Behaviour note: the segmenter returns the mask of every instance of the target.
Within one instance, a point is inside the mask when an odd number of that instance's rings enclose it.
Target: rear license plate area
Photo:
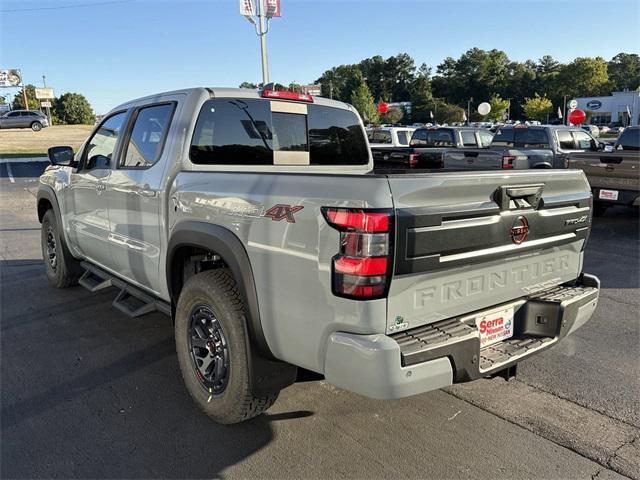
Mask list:
[[[607,200],[611,200],[613,201],[618,200],[619,193],[617,190],[601,189],[598,194],[599,199]]]
[[[480,337],[480,349],[505,340],[514,336],[514,305],[507,307],[482,313],[476,316],[475,323],[478,329]]]

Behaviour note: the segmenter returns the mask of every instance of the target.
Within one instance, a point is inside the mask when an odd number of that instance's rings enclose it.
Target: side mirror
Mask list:
[[[110,164],[110,158],[106,156],[98,154],[91,157],[87,160],[85,169],[89,170],[96,169],[108,169]]]
[[[48,148],[48,157],[52,165],[65,166],[75,166],[74,157],[74,152],[72,148],[68,146],[56,146]]]

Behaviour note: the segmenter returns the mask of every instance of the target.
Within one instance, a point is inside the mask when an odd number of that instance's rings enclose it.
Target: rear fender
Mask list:
[[[235,234],[221,226],[195,221],[182,221],[175,226],[169,240],[166,259],[167,285],[173,304],[177,303],[177,295],[173,259],[177,251],[182,247],[194,247],[209,250],[220,256],[232,272],[237,283],[239,292],[244,302],[246,322],[250,343],[248,350],[253,394],[260,395],[284,388],[295,381],[297,369],[295,366],[279,361],[274,357],[268,345],[261,325],[256,287],[249,257],[242,243]]]

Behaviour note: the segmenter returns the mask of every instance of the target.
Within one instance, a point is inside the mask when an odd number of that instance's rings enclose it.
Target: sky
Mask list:
[[[42,86],[42,74],[58,96],[66,92],[80,92],[88,98],[96,113],[103,114],[122,102],[152,93],[194,86],[237,87],[242,81],[261,82],[259,41],[248,21],[239,14],[239,0],[0,0],[0,68],[20,68],[26,83]],[[375,55],[387,57],[403,52],[409,53],[419,66],[423,62],[434,68],[447,56],[458,57],[470,48],[501,49],[513,60],[537,59],[547,54],[565,63],[579,56],[601,56],[608,60],[619,52],[640,53],[640,1],[636,0],[473,0],[420,1],[398,0],[281,0],[282,17],[271,20],[267,39],[271,81],[282,83],[312,83],[327,69],[340,64],[353,63]]]

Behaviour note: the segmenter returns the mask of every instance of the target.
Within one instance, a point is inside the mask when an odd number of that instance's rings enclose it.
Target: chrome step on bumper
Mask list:
[[[597,304],[600,283],[596,277],[584,274],[571,285],[563,285],[526,297],[515,303],[514,328],[514,337],[481,349],[478,330],[473,321],[476,315],[468,315],[423,326],[389,335],[400,347],[402,367],[407,367],[440,358],[446,358],[451,362],[454,382],[463,382],[491,375],[553,345],[580,326],[590,318]]]

